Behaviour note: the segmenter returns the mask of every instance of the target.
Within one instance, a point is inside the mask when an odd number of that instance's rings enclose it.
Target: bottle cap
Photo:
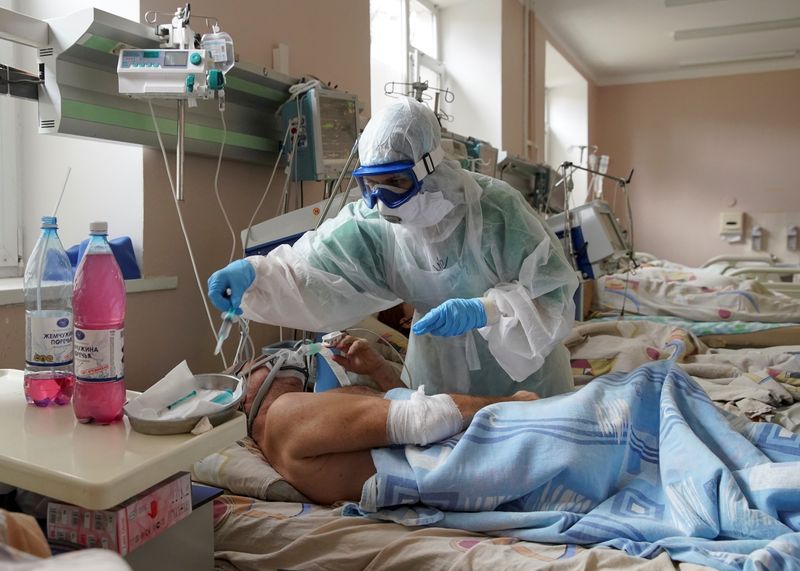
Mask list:
[[[42,224],[41,229],[50,228],[57,228],[57,218],[54,216],[42,216],[41,221]]]
[[[90,234],[107,234],[108,230],[108,222],[103,221],[90,222]]]

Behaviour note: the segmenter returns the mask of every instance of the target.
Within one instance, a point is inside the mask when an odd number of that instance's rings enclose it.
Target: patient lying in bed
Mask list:
[[[371,449],[398,444],[428,444],[419,440],[420,435],[433,434],[438,441],[463,431],[477,411],[485,406],[500,402],[534,400],[538,398],[535,393],[520,391],[509,397],[485,397],[455,394],[428,397],[418,394],[406,401],[387,400],[382,397],[389,391],[406,388],[397,371],[362,339],[346,336],[334,347],[342,354],[333,358],[348,371],[370,377],[380,390],[362,386],[343,387],[322,393],[302,392],[303,382],[295,377],[278,375],[271,385],[252,425],[252,437],[274,468],[299,491],[316,502],[327,504],[347,500],[359,500],[364,483],[376,472],[371,455]],[[245,412],[249,414],[256,392],[269,371],[265,368],[250,373],[245,400]]]
[[[734,569],[800,569],[800,436],[775,425],[731,417],[715,406],[706,393],[672,360],[657,361],[627,373],[617,373],[598,378],[574,393],[539,400],[530,392],[499,399],[459,395],[415,398],[363,343],[350,338],[342,341],[340,364],[353,371],[371,374],[385,394],[358,387],[317,394],[302,393],[299,380],[278,378],[258,415],[252,435],[274,467],[303,493],[321,503],[356,499],[343,513],[397,522],[408,526],[435,525],[547,543],[598,544],[625,550],[629,554],[652,558],[664,549],[676,560]],[[245,408],[249,410],[257,385],[266,373],[251,374]],[[398,414],[408,422],[398,428],[392,418]]]

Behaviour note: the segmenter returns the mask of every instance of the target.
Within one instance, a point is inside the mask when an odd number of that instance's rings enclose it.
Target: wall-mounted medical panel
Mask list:
[[[153,146],[157,146],[155,130],[146,101],[119,94],[117,71],[120,49],[158,49],[161,43],[152,26],[142,24],[96,9],[85,9],[61,18],[46,20],[49,27],[48,45],[39,48],[39,57],[45,78],[39,96],[39,132],[47,134],[76,135]],[[260,163],[273,162],[284,134],[275,112],[289,96],[288,88],[298,80],[271,70],[238,62],[225,76],[225,118],[227,125],[225,157]],[[186,115],[186,153],[217,156],[223,132],[217,99],[209,99],[189,108]],[[153,106],[166,146],[175,149],[177,132],[175,101],[153,100]]]

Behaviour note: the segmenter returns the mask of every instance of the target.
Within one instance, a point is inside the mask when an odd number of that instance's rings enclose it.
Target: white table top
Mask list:
[[[201,435],[184,434],[165,436],[143,435],[132,430],[127,419],[107,426],[79,424],[75,418],[71,405],[43,408],[28,405],[23,394],[23,371],[0,369],[0,482],[12,485],[90,509],[105,509],[116,505],[179,471],[186,470],[195,462],[223,448],[246,434],[245,416],[240,412],[231,420]]]

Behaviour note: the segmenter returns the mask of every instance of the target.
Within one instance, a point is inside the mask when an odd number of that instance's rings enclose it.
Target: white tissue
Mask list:
[[[226,391],[198,388],[193,374],[184,360],[146,391],[126,405],[126,411],[129,416],[144,420],[177,420],[192,417],[199,417],[219,412],[241,396],[243,388],[241,381],[237,386],[230,400],[222,404],[213,403],[209,401]],[[192,392],[196,391],[195,395],[170,409],[166,407]]]
[[[191,434],[196,435],[202,434],[212,429],[213,427],[211,423],[207,417],[203,417],[195,426],[191,431]]]

